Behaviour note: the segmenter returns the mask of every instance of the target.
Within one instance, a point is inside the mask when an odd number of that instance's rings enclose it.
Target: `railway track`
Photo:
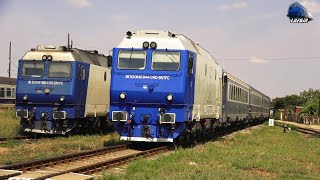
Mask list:
[[[9,138],[5,138],[1,137],[3,138],[0,137],[0,142],[5,142],[11,140],[26,140],[33,139],[29,136],[18,136]]]
[[[312,129],[305,128],[299,127],[292,125],[293,126],[296,128],[292,129],[301,133],[311,135],[320,136],[320,132]],[[283,123],[281,126],[279,123],[275,123],[275,125],[280,127],[284,128],[284,127]]]
[[[27,178],[40,179],[44,179],[65,174],[70,173],[79,173],[89,175],[100,172],[108,168],[121,165],[137,157],[143,156],[144,157],[153,155],[165,152],[170,150],[170,146],[163,146],[151,148],[143,149],[130,148],[133,147],[129,144],[125,144],[88,151],[66,155],[42,160],[33,161],[11,165],[4,166],[0,167],[0,169],[11,170],[23,171],[24,172],[20,175],[12,179],[22,179]]]
[[[21,174],[17,176],[16,174],[12,175],[12,179],[16,180],[21,179],[44,179],[49,178],[54,179],[63,176],[62,180],[63,179],[69,179],[70,173],[77,173],[84,175],[95,175],[108,169],[114,167],[119,166],[126,163],[131,160],[137,157],[145,157],[163,153],[172,150],[172,146],[160,145],[162,146],[155,146],[155,144],[148,144],[154,147],[140,148],[147,144],[134,144],[136,145],[128,144],[118,145],[110,147],[107,147],[95,150],[81,152],[62,156],[16,164],[4,166],[0,167],[0,169],[20,171]],[[245,128],[248,126],[246,125],[242,126],[229,127],[228,129],[222,128],[218,130],[213,134],[215,138],[209,137],[203,139],[198,143],[203,143],[208,141],[228,134]],[[253,126],[260,124],[261,123],[255,123],[250,125]]]
[[[296,129],[295,130],[301,133],[312,135],[320,135],[320,132],[310,129],[300,128],[300,127]]]

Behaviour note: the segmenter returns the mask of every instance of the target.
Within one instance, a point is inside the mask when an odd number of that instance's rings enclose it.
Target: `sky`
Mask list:
[[[8,76],[8,70],[9,42],[12,41],[12,77],[16,76],[18,60],[29,50],[39,45],[67,45],[67,34],[70,33],[75,47],[82,49],[97,50],[101,53],[108,55],[110,50],[118,44],[129,30],[133,32],[142,29],[153,29],[166,30],[176,33],[182,33],[209,51],[216,59],[219,64],[226,70],[272,98],[299,93],[310,88],[320,89],[320,7],[320,0],[298,0],[310,11],[315,19],[305,24],[292,24],[286,16],[289,5],[296,1],[288,0],[201,0],[197,1],[191,0],[164,0],[160,1],[140,0],[121,0],[117,1],[95,0],[8,0],[0,0],[0,76]]]

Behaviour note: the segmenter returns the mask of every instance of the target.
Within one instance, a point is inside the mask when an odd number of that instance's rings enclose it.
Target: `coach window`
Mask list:
[[[12,88],[7,88],[6,93],[6,97],[11,97],[11,92],[12,94],[11,89]]]
[[[33,61],[29,61],[27,62],[23,62],[22,67],[22,76],[29,77],[42,77],[44,73],[44,62]]]
[[[0,97],[4,98],[5,96],[5,88],[0,88]]]
[[[179,52],[161,51],[154,51],[152,57],[152,70],[156,70],[173,71],[178,71],[180,67],[180,54]]]
[[[12,88],[12,97],[15,97],[16,91],[15,93],[15,88]]]
[[[49,64],[48,77],[51,78],[69,78],[71,75],[71,63],[51,62]]]
[[[126,50],[120,50],[118,56],[118,69],[131,69],[144,70],[146,65],[146,52],[144,51]]]
[[[232,100],[233,98],[233,87],[234,86],[230,85],[230,91],[229,89],[230,93],[230,97],[229,100]]]
[[[232,100],[235,100],[236,94],[235,86],[233,84],[232,86]]]

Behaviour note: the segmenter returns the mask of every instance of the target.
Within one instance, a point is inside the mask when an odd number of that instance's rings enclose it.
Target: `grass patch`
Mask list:
[[[58,137],[50,139],[41,139],[34,141],[10,141],[0,144],[0,165],[7,165],[20,162],[42,159],[71,153],[84,151],[87,150],[91,150],[104,147],[107,141],[116,142],[120,140],[119,136],[115,133],[111,133],[106,135],[77,135],[69,137]]]
[[[320,179],[320,139],[303,135],[294,131],[283,133],[281,127],[268,127],[266,124],[249,129],[243,130],[221,138],[215,141],[204,144],[191,149],[179,149],[169,155],[161,156],[156,160],[151,160],[139,158],[128,165],[126,173],[121,175],[111,174],[113,175],[104,175],[103,179]]]
[[[7,110],[3,111],[0,111],[0,137],[10,138],[11,137],[19,136],[21,133],[20,125],[20,121],[15,115],[15,111],[11,110]]]

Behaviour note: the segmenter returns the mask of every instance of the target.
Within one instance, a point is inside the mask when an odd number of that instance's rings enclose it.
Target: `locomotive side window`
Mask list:
[[[86,78],[86,71],[84,66],[82,66],[81,69],[81,80],[85,80]]]
[[[48,77],[53,78],[69,78],[71,75],[71,63],[52,62],[49,63]]]
[[[152,60],[152,70],[156,70],[173,71],[178,71],[180,67],[180,53],[178,52],[174,52],[166,51],[162,52],[158,51],[154,51],[153,53]]]
[[[28,61],[30,62],[23,62],[22,67],[22,76],[29,77],[42,77],[44,73],[44,62]]]
[[[120,50],[122,51],[119,51],[118,60],[118,69],[136,69],[141,70],[145,69],[146,63],[146,52],[144,51],[125,50]]]
[[[81,80],[81,68],[80,64],[78,64],[77,73],[77,79],[80,80]]]

